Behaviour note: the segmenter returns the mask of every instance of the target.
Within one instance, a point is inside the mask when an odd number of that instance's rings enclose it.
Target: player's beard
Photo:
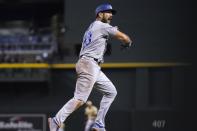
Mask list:
[[[110,24],[112,19],[112,17],[108,17],[110,18],[103,17],[103,19],[101,20],[103,23],[107,23]]]

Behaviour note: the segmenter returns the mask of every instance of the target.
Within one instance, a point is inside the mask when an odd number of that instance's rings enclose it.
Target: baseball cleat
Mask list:
[[[106,131],[104,126],[97,122],[95,122],[92,127],[91,130],[92,131]]]
[[[50,131],[58,131],[59,127],[56,122],[55,122],[53,118],[48,118],[48,122]]]

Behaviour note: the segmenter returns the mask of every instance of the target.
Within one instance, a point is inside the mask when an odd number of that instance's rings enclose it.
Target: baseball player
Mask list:
[[[97,107],[93,105],[92,101],[88,100],[86,103],[85,114],[86,118],[86,122],[85,129],[84,131],[90,131],[91,128],[96,118],[97,114]]]
[[[117,94],[117,91],[114,85],[110,80],[101,70],[100,63],[104,62],[103,58],[106,48],[108,38],[114,38],[121,41],[124,48],[130,47],[132,42],[130,38],[126,34],[122,32],[116,27],[110,25],[111,19],[112,21],[112,16],[116,14],[116,10],[114,10],[110,4],[101,4],[96,8],[95,12],[96,20],[91,23],[89,27],[86,31],[83,38],[82,45],[80,53],[78,62],[76,63],[76,67],[77,78],[75,90],[74,97],[69,100],[59,111],[54,117],[48,119],[50,131],[57,131],[65,121],[70,114],[84,104],[87,100],[93,88],[101,92],[103,96],[101,100],[100,105],[97,116],[95,122],[92,127],[92,131],[105,131],[105,117],[107,113],[110,106],[114,100]]]

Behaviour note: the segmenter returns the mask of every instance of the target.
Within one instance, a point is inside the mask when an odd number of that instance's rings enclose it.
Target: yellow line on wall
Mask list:
[[[129,63],[107,63],[101,64],[101,67],[104,68],[135,68],[152,67],[166,67],[183,66],[187,66],[191,64],[185,63],[177,63],[155,62],[131,62]],[[38,63],[4,63],[0,64],[0,69],[7,68],[43,68],[62,69],[71,69],[75,68],[75,64],[73,63],[57,64]]]
[[[166,67],[181,66],[185,66],[189,64],[183,63],[163,63],[159,62],[161,63],[155,62],[135,62],[133,63],[107,63],[102,65],[103,68],[136,68],[151,67]]]
[[[45,63],[2,63],[1,65],[0,63],[0,68],[49,68],[50,67],[49,64]]]

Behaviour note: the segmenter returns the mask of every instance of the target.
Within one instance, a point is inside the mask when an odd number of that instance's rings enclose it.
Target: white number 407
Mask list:
[[[164,128],[166,123],[166,120],[153,120],[152,125],[154,128]]]

